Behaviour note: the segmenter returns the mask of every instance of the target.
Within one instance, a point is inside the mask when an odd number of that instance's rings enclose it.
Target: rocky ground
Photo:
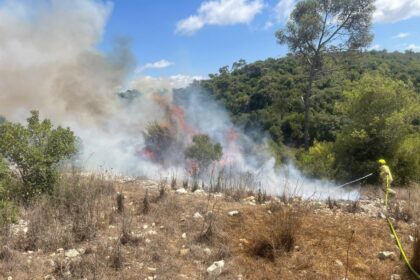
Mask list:
[[[34,239],[34,222],[42,223],[42,216],[38,220],[34,218],[34,211],[24,210],[21,215],[21,220],[2,233],[4,237],[0,254],[0,279],[159,279],[346,279],[392,279],[414,279],[404,265],[385,219],[388,214],[393,221],[407,254],[411,257],[417,226],[419,195],[417,189],[400,191],[390,210],[385,209],[382,199],[374,191],[364,195],[365,199],[355,202],[333,201],[302,201],[298,198],[266,197],[257,194],[229,195],[218,193],[209,194],[199,189],[194,192],[181,187],[147,180],[135,180],[127,182],[116,182],[113,187],[116,191],[108,193],[101,207],[95,209],[102,212],[87,214],[98,219],[97,229],[89,236],[66,242],[67,231],[75,227],[71,223],[54,227],[50,223],[58,222],[59,218],[50,220],[47,226],[37,231],[36,242],[27,243]],[[51,218],[60,215],[53,211]]]

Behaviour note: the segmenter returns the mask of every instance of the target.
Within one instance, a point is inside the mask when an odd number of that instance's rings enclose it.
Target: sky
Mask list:
[[[87,37],[81,44],[88,48],[93,47],[102,52],[109,53],[115,47],[115,43],[122,40],[129,43],[136,62],[135,70],[130,74],[130,78],[148,77],[157,78],[177,77],[178,80],[207,77],[211,73],[217,73],[218,69],[226,65],[230,66],[240,59],[245,59],[248,63],[272,57],[277,58],[287,54],[287,48],[278,44],[274,35],[277,30],[285,26],[287,19],[297,0],[110,0],[0,0],[0,34],[7,33],[10,26],[23,24],[32,18],[46,19],[53,23],[60,21],[64,29],[74,29],[70,35],[81,32]],[[420,52],[420,0],[376,0],[376,11],[373,18],[373,31],[375,38],[370,48],[378,50],[399,51],[411,50]],[[33,27],[24,26],[42,34],[43,26],[42,20],[34,21]],[[9,34],[10,39],[6,46],[13,52],[13,35]],[[77,26],[78,30],[72,27],[72,16],[81,21]],[[56,15],[57,11],[62,15],[63,19]]]
[[[287,48],[276,43],[274,32],[285,25],[287,18],[295,3],[293,0],[181,0],[174,1],[164,0],[141,0],[137,1],[117,0],[112,2],[112,7],[100,47],[105,50],[109,49],[115,39],[119,37],[129,38],[138,64],[136,74],[155,76],[187,75],[205,77],[210,73],[215,73],[221,67],[242,59],[251,62],[272,57],[281,57],[287,53]],[[420,0],[377,0],[373,28],[375,38],[370,48],[379,50],[386,49],[390,51],[411,49],[420,52]]]

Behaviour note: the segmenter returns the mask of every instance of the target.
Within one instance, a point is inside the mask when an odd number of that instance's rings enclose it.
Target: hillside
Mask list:
[[[222,279],[343,279],[348,269],[348,279],[414,279],[399,257],[399,253],[385,219],[381,198],[382,192],[374,189],[364,194],[364,199],[356,202],[329,201],[325,202],[305,201],[291,197],[265,197],[239,190],[223,193],[208,193],[200,189],[194,192],[172,182],[128,179],[108,180],[92,177],[73,176],[66,179],[68,186],[62,185],[55,196],[37,201],[22,212],[21,220],[8,228],[3,228],[0,256],[0,279]],[[389,211],[408,256],[412,256],[413,238],[419,211],[420,193],[407,190],[398,191],[398,203]],[[219,266],[209,267],[217,261]]]
[[[219,73],[209,75],[209,79],[197,82],[187,88],[175,91],[176,94],[195,92],[205,92],[212,96],[227,109],[234,123],[255,140],[259,140],[266,134],[271,140],[270,144],[279,162],[296,158],[297,165],[310,176],[346,180],[367,174],[376,168],[377,159],[383,157],[388,160],[391,167],[395,170],[398,183],[405,184],[410,181],[419,181],[420,158],[410,151],[417,151],[420,147],[420,54],[411,52],[398,53],[372,51],[350,56],[334,57],[327,60],[324,71],[316,80],[311,100],[309,132],[313,149],[308,152],[302,151],[303,142],[304,110],[302,95],[306,88],[307,77],[300,61],[292,55],[277,59],[270,58],[266,60],[248,64],[242,60],[234,63],[231,69],[227,66],[220,68]]]

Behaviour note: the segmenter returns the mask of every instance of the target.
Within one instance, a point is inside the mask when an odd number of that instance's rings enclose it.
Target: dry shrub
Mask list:
[[[2,261],[6,262],[11,260],[12,258],[12,252],[9,247],[5,245],[1,248],[0,249],[0,261]]]
[[[117,195],[116,200],[117,206],[117,210],[119,214],[120,212],[120,214],[124,212],[124,195],[122,193],[118,192]]]
[[[61,247],[68,248],[75,243],[90,239],[95,236],[96,232],[101,226],[105,226],[107,220],[107,213],[111,212],[110,208],[112,197],[115,192],[111,184],[102,180],[93,177],[87,178],[77,176],[65,177],[62,182],[53,195],[40,197],[31,204],[27,211],[28,231],[22,249],[31,250],[41,249],[50,250],[54,250]]]
[[[253,225],[257,228],[253,229],[251,241],[248,247],[249,254],[253,256],[265,258],[274,261],[275,257],[280,254],[291,252],[294,248],[296,240],[296,235],[301,226],[302,214],[299,209],[278,206],[277,211],[271,215],[265,220],[263,225]]]
[[[141,212],[144,214],[148,214],[150,211],[150,206],[148,190],[147,188],[145,194],[143,201],[143,207]]]
[[[110,266],[116,270],[120,270],[123,266],[124,260],[121,247],[121,243],[119,242],[118,242],[111,252],[109,260],[110,262]]]
[[[395,203],[394,203],[393,207],[391,207],[390,215],[397,221],[403,221],[407,223],[409,223],[413,218],[413,214],[411,208],[401,206],[399,202]]]
[[[141,239],[140,237],[136,236],[135,236],[131,233],[132,231],[132,219],[125,216],[122,219],[121,234],[120,239],[120,243],[123,245],[137,245],[140,243]]]

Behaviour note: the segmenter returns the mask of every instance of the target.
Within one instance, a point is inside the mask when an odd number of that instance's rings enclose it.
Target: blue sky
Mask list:
[[[132,41],[132,47],[139,65],[139,73],[154,76],[165,76],[181,74],[186,75],[206,76],[217,71],[221,66],[230,65],[241,58],[249,62],[270,57],[284,56],[288,49],[277,44],[273,33],[284,25],[288,13],[293,6],[293,0],[208,0],[146,1],[113,1],[112,10],[105,28],[103,40],[100,45],[100,49],[108,49],[116,37],[129,37]],[[377,0],[378,9],[373,26],[375,38],[371,48],[403,51],[408,48],[420,51],[420,32],[418,27],[420,23],[420,1],[402,1]],[[229,1],[241,12],[245,13],[245,17],[236,16],[231,12],[222,10],[215,14],[213,19],[204,19],[211,13],[211,9],[217,9]],[[184,21],[190,17],[201,22],[180,29],[180,22]],[[200,14],[199,9],[207,4],[209,6]],[[241,4],[245,9],[240,9]]]

